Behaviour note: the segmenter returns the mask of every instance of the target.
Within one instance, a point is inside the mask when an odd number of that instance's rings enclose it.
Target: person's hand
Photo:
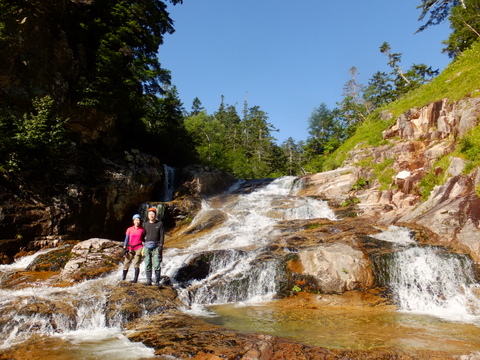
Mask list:
[[[126,255],[128,252],[127,248],[123,248],[122,255],[122,256],[126,256]]]

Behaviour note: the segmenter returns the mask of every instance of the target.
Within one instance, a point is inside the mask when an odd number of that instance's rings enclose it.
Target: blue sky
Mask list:
[[[280,0],[185,0],[182,5],[168,7],[176,32],[166,36],[159,52],[159,59],[163,67],[171,71],[173,84],[177,86],[178,92],[186,110],[190,111],[193,99],[198,97],[209,114],[213,114],[219,107],[222,94],[226,104],[236,105],[240,116],[245,98],[250,106],[258,106],[268,114],[268,120],[279,132],[273,133],[279,144],[291,136],[296,141],[308,139],[308,120],[314,109],[324,102],[332,110],[342,99],[343,87],[350,78],[349,70],[354,65],[359,73],[357,81],[365,85],[376,71],[390,72],[386,56],[380,53],[379,48],[384,41],[388,42],[393,52],[402,54],[401,67],[406,70],[413,64],[424,63],[442,71],[450,61],[447,55],[441,53],[441,41],[447,39],[450,31],[447,23],[431,27],[420,33],[414,34],[421,24],[418,20],[420,0],[349,0],[337,1],[303,0],[292,1]]]

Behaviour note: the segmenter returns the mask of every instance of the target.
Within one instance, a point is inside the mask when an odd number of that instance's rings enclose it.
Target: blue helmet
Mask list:
[[[141,216],[139,214],[135,214],[135,216],[134,214],[132,220],[134,220],[138,218],[141,219]]]

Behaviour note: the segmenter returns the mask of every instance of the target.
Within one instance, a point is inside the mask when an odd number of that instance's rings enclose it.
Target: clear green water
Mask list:
[[[260,306],[247,306],[241,307],[229,305],[211,307],[217,316],[204,318],[207,322],[242,331],[257,332],[289,338],[308,344],[330,348],[363,350],[384,347],[393,348],[435,350],[444,351],[454,355],[467,354],[471,352],[480,350],[480,327],[470,324],[446,321],[435,317],[380,310],[376,308],[342,308],[302,309],[284,309],[266,305]]]

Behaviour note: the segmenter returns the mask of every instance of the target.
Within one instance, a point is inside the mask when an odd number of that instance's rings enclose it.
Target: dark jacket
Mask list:
[[[162,222],[157,220],[155,223],[146,222],[142,225],[145,231],[145,246],[150,249],[157,247],[159,247],[162,251],[164,242],[164,227]]]

